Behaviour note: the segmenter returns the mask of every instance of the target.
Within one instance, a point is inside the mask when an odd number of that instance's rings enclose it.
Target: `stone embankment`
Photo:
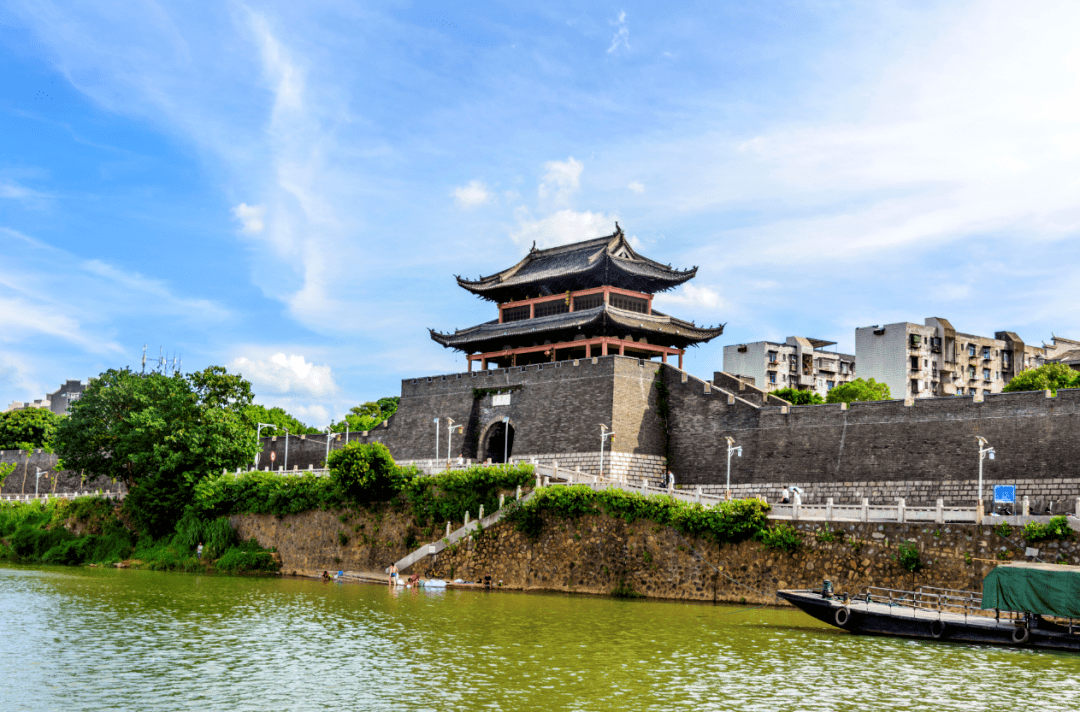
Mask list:
[[[632,523],[599,515],[567,520],[550,520],[535,541],[503,521],[416,563],[404,574],[415,573],[428,577],[477,581],[491,575],[493,584],[509,590],[574,592],[607,595],[621,590],[654,598],[763,604],[777,602],[773,594],[780,588],[819,588],[823,579],[831,579],[837,592],[856,593],[869,586],[903,589],[921,585],[979,591],[983,577],[1000,561],[1025,558],[1018,529],[1007,541],[991,526],[852,523],[797,523],[804,544],[795,554],[768,548],[753,540],[734,545],[718,545],[642,519]],[[283,574],[311,575],[326,570],[379,572],[411,551],[406,542],[417,535],[407,514],[312,512],[278,518],[271,515],[244,515],[231,518],[241,537],[257,539],[262,546],[275,547],[281,555]],[[1039,543],[1041,557],[1048,562],[1080,564],[1080,543],[1073,541]],[[913,541],[924,568],[914,575],[901,567],[896,558],[899,543]]]

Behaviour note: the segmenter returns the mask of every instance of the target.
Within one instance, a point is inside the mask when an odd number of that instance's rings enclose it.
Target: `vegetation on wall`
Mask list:
[[[528,502],[516,502],[504,517],[519,530],[534,538],[541,534],[546,518],[572,519],[595,514],[604,514],[630,522],[647,520],[670,526],[684,535],[703,537],[723,544],[755,539],[763,540],[766,535],[768,504],[756,499],[726,501],[710,506],[682,501],[666,495],[649,496],[613,489],[595,491],[587,485],[541,488]]]
[[[770,391],[770,395],[778,397],[786,401],[792,405],[818,405],[827,402],[817,392],[809,389],[803,390],[789,387],[786,388]]]
[[[46,408],[28,408],[0,413],[0,450],[28,450],[43,449],[51,453],[56,430],[63,417],[55,415],[52,411]]]
[[[1055,396],[1058,389],[1067,388],[1080,388],[1080,371],[1076,371],[1063,364],[1051,363],[1037,368],[1024,371],[1018,374],[1003,388],[1003,392],[1033,391],[1050,390]]]
[[[253,438],[257,432],[261,437],[284,436],[287,430],[290,435],[313,434],[322,433],[319,429],[308,426],[279,407],[267,408],[261,405],[254,404],[244,408],[244,415]],[[259,423],[275,426],[271,427],[258,428]]]
[[[860,401],[874,401],[887,400],[891,398],[891,394],[887,384],[876,382],[872,377],[868,380],[858,378],[852,381],[838,385],[828,392],[826,403],[850,403]]]
[[[400,397],[391,397],[381,398],[373,402],[366,402],[360,405],[352,407],[344,419],[331,425],[331,432],[342,433],[347,429],[351,432],[369,431],[388,419],[395,414],[398,408]]]
[[[1022,536],[1026,542],[1031,543],[1054,540],[1067,540],[1075,536],[1075,531],[1070,527],[1067,516],[1054,516],[1046,523],[1030,522],[1023,527]]]

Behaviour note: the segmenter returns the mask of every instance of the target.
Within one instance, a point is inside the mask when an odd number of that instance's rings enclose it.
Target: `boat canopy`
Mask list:
[[[1037,563],[1015,563],[997,567],[986,576],[983,583],[982,608],[1032,613],[1051,616],[1080,619],[1080,567]]]

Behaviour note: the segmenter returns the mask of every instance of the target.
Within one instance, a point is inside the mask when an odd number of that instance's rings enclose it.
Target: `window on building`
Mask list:
[[[962,387],[958,387],[957,390],[957,395],[964,395],[964,388]]]
[[[983,369],[983,379],[987,381],[991,380],[991,371],[988,369]]]
[[[609,300],[611,305],[619,309],[641,313],[647,313],[648,309],[648,301],[645,299],[616,294],[611,294]]]
[[[910,390],[912,394],[917,394],[919,391],[919,381],[913,379],[910,383]]]
[[[911,365],[911,369],[916,371],[919,370],[919,358],[916,356],[912,356],[910,359]]]
[[[776,363],[777,361],[778,351],[768,351],[768,359],[770,363]]]
[[[573,298],[574,310],[579,311],[600,307],[603,303],[603,294],[598,293]],[[745,346],[739,349],[745,352]]]
[[[552,301],[539,303],[535,305],[535,317],[542,317],[565,313],[569,312],[569,305],[566,299],[559,299]]]
[[[969,357],[976,357],[976,344],[968,344],[967,348]]]
[[[529,305],[524,306],[509,308],[503,310],[503,322],[510,322],[520,320],[529,319],[530,317],[531,309]]]
[[[826,383],[827,390],[832,390],[835,386],[835,381],[829,380]]]
[[[776,372],[771,372],[771,370],[768,374],[770,383],[775,384],[777,383],[777,376]]]
[[[928,364],[928,359],[923,359],[923,364],[924,368],[927,367],[928,367],[929,363]]]
[[[969,379],[975,379],[976,377],[976,370],[974,366],[969,366],[968,369],[968,375]]]
[[[991,358],[991,349],[988,347],[983,347],[982,352],[982,359],[987,360]]]

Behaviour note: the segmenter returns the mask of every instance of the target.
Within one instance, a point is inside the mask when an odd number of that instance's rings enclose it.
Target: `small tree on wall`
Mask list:
[[[861,401],[874,401],[887,400],[891,398],[890,390],[887,384],[877,382],[872,378],[866,381],[860,378],[837,386],[830,391],[826,399],[826,403],[849,403]]]
[[[769,392],[770,395],[778,397],[793,405],[810,405],[825,404],[825,399],[813,390],[801,390],[789,387]]]

